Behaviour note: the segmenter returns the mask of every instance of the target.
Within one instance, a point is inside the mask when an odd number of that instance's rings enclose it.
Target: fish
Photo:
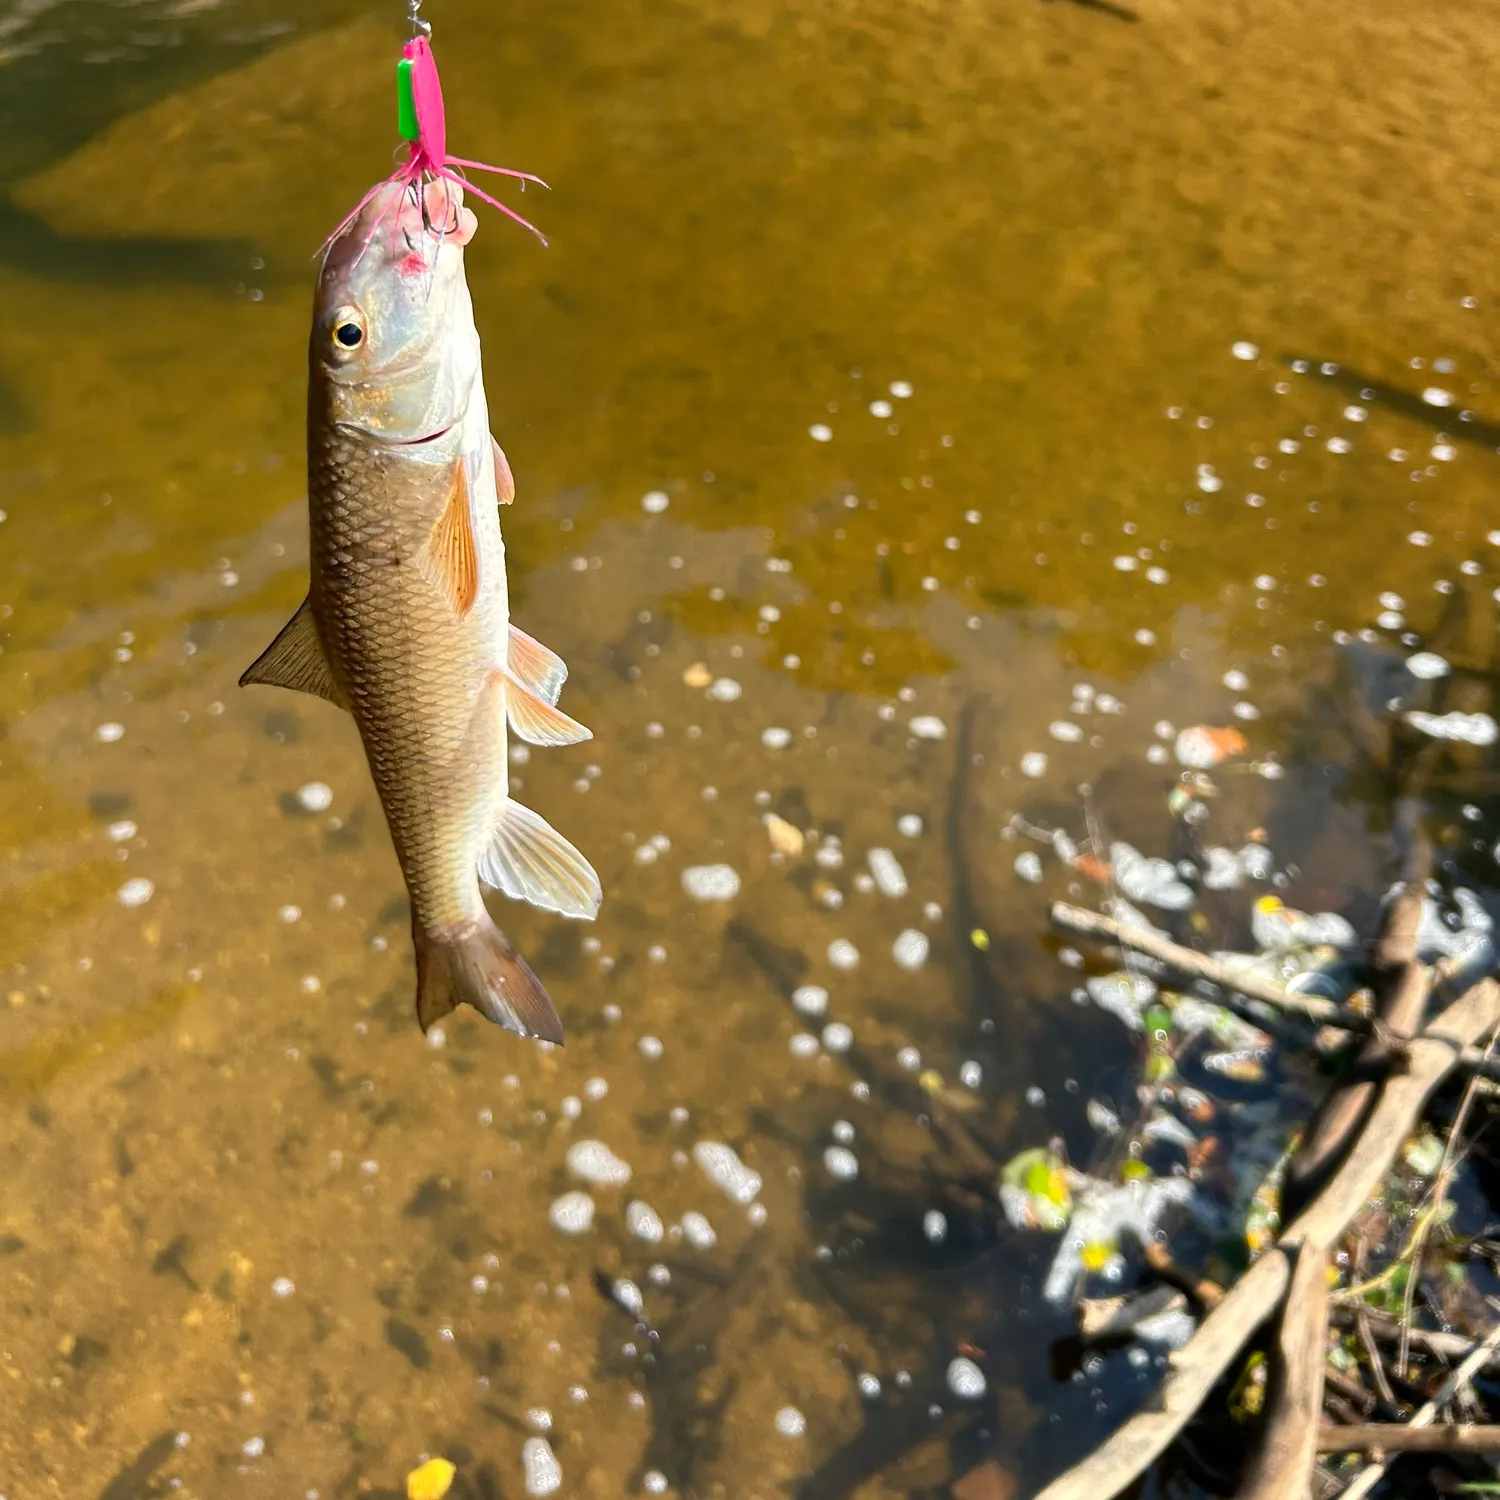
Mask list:
[[[478,226],[457,185],[431,180],[378,191],[326,249],[317,284],[310,337],[307,428],[310,577],[306,600],[239,682],[287,687],[338,705],[354,718],[410,898],[418,1022],[424,1032],[463,1003],[519,1035],[561,1043],[563,1026],[545,988],[486,909],[482,886],[571,918],[593,920],[603,898],[599,878],[587,859],[541,817],[508,794],[508,732],[538,747],[575,744],[592,734],[556,706],[568,671],[563,659],[511,624],[499,507],[515,498],[510,467],[491,430],[463,252]]]

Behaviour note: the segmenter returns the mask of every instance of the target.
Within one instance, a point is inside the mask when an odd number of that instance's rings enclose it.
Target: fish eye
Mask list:
[[[338,343],[344,347],[350,349],[356,348],[363,342],[364,332],[358,323],[349,321],[339,323],[334,331],[334,336]]]

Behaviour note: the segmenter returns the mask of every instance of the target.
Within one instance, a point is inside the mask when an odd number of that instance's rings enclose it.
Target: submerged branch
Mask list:
[[[1168,939],[1068,903],[1055,903],[1051,910],[1052,924],[1077,935],[1110,941],[1154,959],[1182,975],[1207,982],[1224,991],[1274,1007],[1318,1025],[1330,1025],[1365,1036],[1373,1030],[1371,1019],[1323,997],[1297,995],[1268,979],[1234,969],[1209,956],[1184,947]]]
[[[1388,1079],[1370,1116],[1348,1156],[1319,1196],[1284,1232],[1279,1247],[1259,1259],[1203,1321],[1194,1337],[1176,1354],[1156,1404],[1132,1417],[1093,1453],[1048,1485],[1037,1500],[1110,1500],[1160,1456],[1183,1429],[1236,1358],[1251,1334],[1275,1312],[1291,1282],[1287,1250],[1305,1246],[1324,1256],[1377,1189],[1430,1097],[1456,1064],[1460,1052],[1500,1021],[1500,986],[1487,979],[1448,1006],[1407,1048],[1407,1070]]]

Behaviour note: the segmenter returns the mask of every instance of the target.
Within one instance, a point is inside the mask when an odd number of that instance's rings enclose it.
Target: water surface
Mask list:
[[[1034,1294],[1052,1243],[1010,1231],[987,1196],[953,1185],[917,1074],[980,1064],[968,1125],[998,1158],[1060,1130],[1079,1161],[1097,1150],[1084,1103],[1131,1091],[1136,1046],[1112,1020],[1075,1006],[1045,916],[1071,877],[1016,878],[1013,815],[1085,833],[1083,784],[1112,835],[1175,855],[1157,724],[1236,723],[1281,776],[1231,775],[1212,837],[1233,846],[1264,825],[1300,902],[1367,919],[1388,874],[1389,787],[1368,726],[1403,655],[1435,640],[1460,670],[1438,689],[1449,708],[1487,704],[1495,661],[1494,133],[1487,101],[1500,47],[1491,7],[1032,3],[430,3],[456,150],[540,172],[555,190],[519,201],[551,248],[489,215],[468,261],[493,413],[518,484],[506,522],[517,622],[570,661],[566,706],[597,738],[515,768],[520,793],[594,859],[607,899],[593,928],[514,908],[500,914],[559,1002],[570,1042],[549,1053],[457,1016],[434,1048],[415,1027],[404,893],[351,725],[323,704],[233,685],[304,592],[303,363],[313,250],[387,160],[401,8],[268,0],[11,4],[0,13],[0,297],[1,822],[0,1007],[0,1496],[391,1496],[423,1453],[460,1460],[460,1495],[522,1494],[521,1444],[545,1408],[568,1494],[721,1496],[930,1497],[986,1454],[1034,1486],[1145,1395],[1150,1371],[1059,1376],[1048,1348],[1070,1325]],[[1460,751],[1438,766],[1426,809],[1456,879],[1492,878],[1494,756]],[[578,1139],[601,1139],[633,1168],[628,1188],[597,1188],[593,1230],[566,1239],[548,1221]],[[762,1177],[763,1223],[714,1188],[689,1155],[701,1140],[728,1141]],[[628,1199],[709,1218],[718,1242],[642,1244],[624,1224]],[[822,985],[854,1048],[797,1056],[799,985]],[[990,1384],[983,1402],[955,1403],[942,1374],[960,1345],[980,1351]],[[734,901],[695,902],[683,869],[723,862],[741,878]],[[859,879],[871,847],[896,853],[910,890],[891,900]],[[649,1335],[595,1289],[599,1274],[643,1287]],[[823,1165],[844,1122],[861,1172],[848,1184]],[[768,812],[805,832],[800,857],[772,850]],[[892,961],[903,929],[930,939],[921,969]],[[1075,712],[1077,683],[1116,697],[1123,712]]]

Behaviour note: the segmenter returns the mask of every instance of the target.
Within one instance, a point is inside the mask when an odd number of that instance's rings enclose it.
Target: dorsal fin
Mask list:
[[[333,676],[320,640],[310,606],[310,599],[306,599],[259,658],[239,678],[241,686],[259,684],[280,686],[322,698],[345,710],[350,706]]]
[[[510,674],[513,679],[550,704],[556,704],[568,673],[566,664],[561,657],[512,624],[509,628],[508,655]]]
[[[461,456],[455,463],[447,501],[432,531],[426,550],[424,574],[442,590],[460,617],[467,615],[478,597],[480,582],[479,554],[474,531],[467,461]]]

